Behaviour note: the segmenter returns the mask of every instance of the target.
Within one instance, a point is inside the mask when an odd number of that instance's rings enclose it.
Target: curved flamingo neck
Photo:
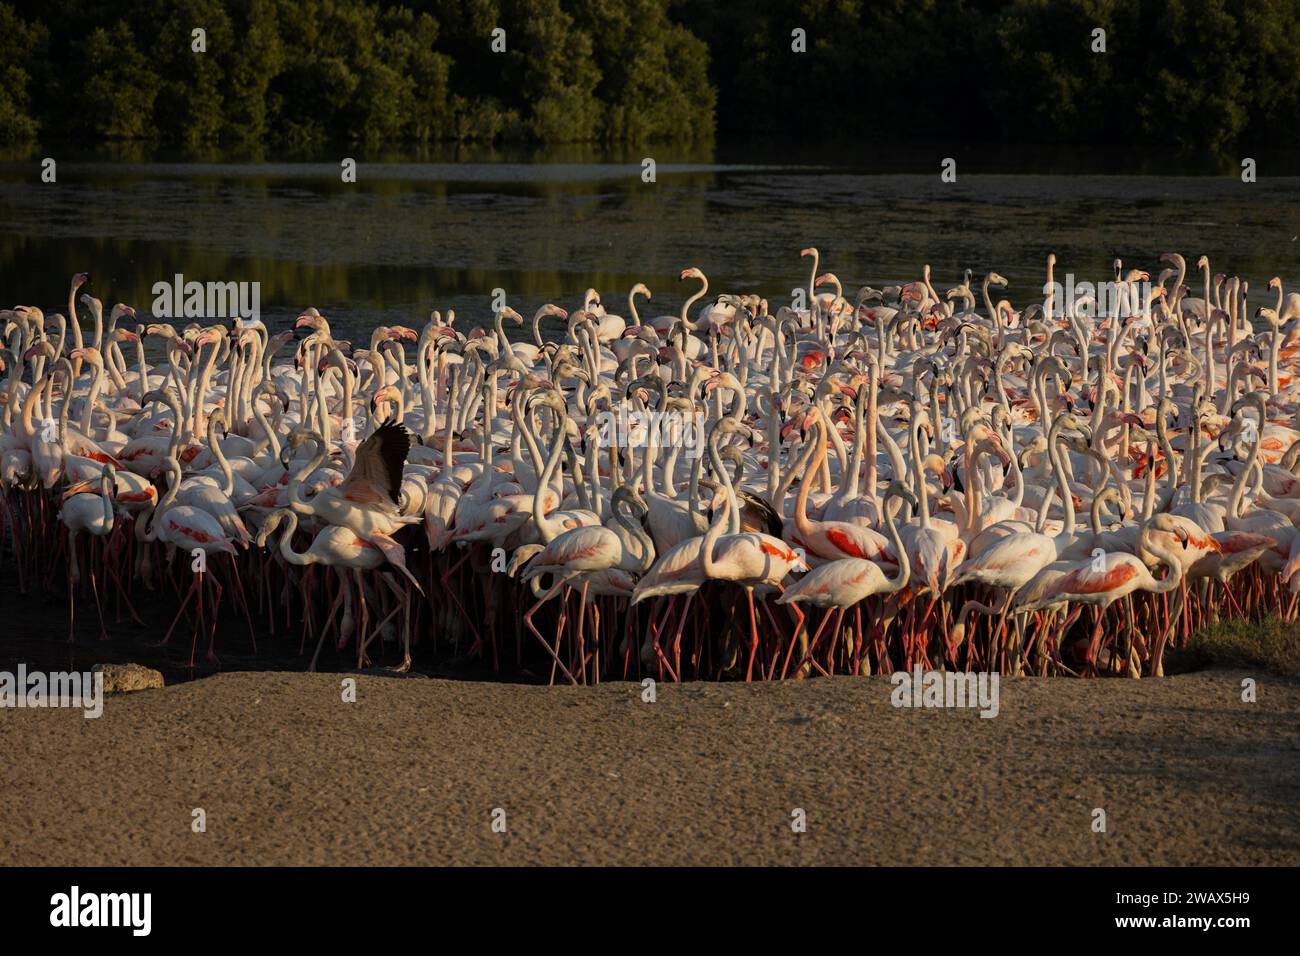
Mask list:
[[[717,516],[704,535],[701,551],[702,568],[706,577],[713,577],[716,566],[712,552],[723,532],[724,525],[729,527],[732,522],[738,519],[738,510],[734,491],[729,474],[722,462],[717,447],[718,434],[716,430],[710,439],[708,451],[711,464],[723,486],[725,497],[725,503],[721,514]]]
[[[305,478],[323,465],[328,455],[328,449],[321,435],[315,432],[307,432],[306,438],[313,440],[317,443],[318,448],[316,456],[305,466],[291,476],[288,484],[287,495],[291,508],[295,511],[305,514],[317,514],[314,502],[301,497],[302,483]]]
[[[560,459],[563,453],[566,439],[564,419],[558,418],[556,424],[556,432],[554,441],[544,468],[534,493],[533,508],[534,519],[540,536],[544,544],[548,544],[564,530],[562,522],[546,517],[544,507],[545,497],[558,467]]]
[[[807,515],[807,504],[813,479],[826,460],[826,439],[823,421],[819,410],[814,427],[814,439],[813,452],[803,470],[799,492],[796,500],[794,518],[797,531],[806,544],[815,533],[816,527]]]

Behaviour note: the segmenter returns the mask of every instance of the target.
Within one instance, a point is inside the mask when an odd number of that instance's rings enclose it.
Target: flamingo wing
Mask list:
[[[1119,555],[1111,553],[1095,563],[1089,560],[1060,579],[1052,589],[1057,595],[1078,596],[1098,596],[1114,592],[1121,595],[1131,588],[1144,567],[1135,556],[1124,554]]]
[[[579,527],[560,535],[550,542],[534,562],[534,567],[563,567],[568,569],[593,571],[606,569],[617,563],[621,555],[621,543],[613,532],[602,526]]]
[[[350,501],[362,504],[378,503],[385,496],[394,504],[398,503],[404,465],[410,449],[411,435],[401,423],[389,421],[364,440],[357,448],[353,467],[340,487],[341,494]]]
[[[169,541],[187,549],[219,550],[235,553],[235,546],[217,520],[207,512],[193,506],[182,505],[169,508],[161,518],[164,536]]]

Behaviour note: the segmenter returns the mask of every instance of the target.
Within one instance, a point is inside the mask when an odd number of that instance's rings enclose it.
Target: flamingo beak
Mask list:
[[[991,435],[989,440],[993,447],[994,451],[1003,467],[1009,467],[1012,462],[1011,457],[1001,440],[996,435]]]

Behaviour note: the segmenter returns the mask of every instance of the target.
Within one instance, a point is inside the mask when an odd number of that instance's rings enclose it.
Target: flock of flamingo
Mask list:
[[[70,641],[79,601],[94,599],[101,638],[148,599],[177,610],[162,643],[188,629],[190,666],[205,637],[209,659],[223,642],[287,632],[314,669],[326,639],[359,668],[383,657],[405,671],[414,652],[583,683],[616,677],[767,679],[922,668],[995,669],[1007,674],[1161,676],[1165,650],[1219,619],[1293,615],[1300,584],[1300,385],[1295,377],[1300,297],[1271,278],[1269,303],[1248,314],[1246,280],[1213,272],[1203,256],[1190,282],[1182,255],[1162,254],[1159,276],[1116,264],[1109,295],[1064,299],[1049,256],[1044,296],[1019,309],[999,297],[1008,282],[994,272],[938,293],[930,276],[848,297],[809,248],[811,278],[788,308],[754,295],[707,295],[707,277],[690,267],[679,278],[698,285],[675,313],[641,319],[650,289],[635,284],[620,318],[590,289],[572,311],[547,303],[531,317],[531,339],[512,341],[504,325],[525,319],[503,306],[490,327],[462,330],[437,311],[423,328],[376,327],[364,347],[335,338],[326,317],[310,307],[284,332],[247,319],[172,327],[81,293],[87,274],[73,276],[65,315],[23,305],[2,311],[0,477],[5,562],[22,590],[66,591]]]

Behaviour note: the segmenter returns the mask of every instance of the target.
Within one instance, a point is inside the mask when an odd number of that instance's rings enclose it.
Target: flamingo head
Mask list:
[[[783,441],[794,431],[798,428],[801,432],[810,427],[812,420],[812,415],[802,419],[797,415],[793,415],[781,426],[780,433],[781,440]]]
[[[967,627],[967,616],[966,609],[972,604],[977,604],[977,602],[972,601],[962,608],[955,623],[952,626],[949,633],[949,642],[954,649],[959,648],[965,642]]]
[[[284,510],[272,511],[268,516],[267,516],[259,530],[256,540],[257,547],[262,548],[266,546],[266,542],[269,535],[273,533],[280,524],[284,514]]]
[[[936,454],[932,453],[923,458],[923,470],[934,475],[940,479],[942,489],[945,493],[952,487],[954,482],[953,473],[943,458]]]
[[[371,405],[372,409],[376,409],[385,402],[397,402],[401,397],[401,393],[396,386],[390,384],[382,387],[375,392],[371,400]]]
[[[515,391],[521,390],[540,389],[553,390],[555,387],[552,380],[530,372],[522,376]]]
[[[1184,522],[1188,519],[1182,519],[1178,516],[1162,512],[1155,515],[1148,524],[1153,531],[1169,534],[1176,538],[1184,549],[1188,548],[1189,540],[1189,534]]]
[[[704,392],[707,394],[718,388],[723,388],[738,392],[742,390],[741,384],[732,373],[724,371],[717,371],[715,370],[709,380],[704,383]]]
[[[909,282],[902,286],[899,291],[899,302],[919,302],[923,300],[924,294],[924,287],[922,283],[914,282]]]

